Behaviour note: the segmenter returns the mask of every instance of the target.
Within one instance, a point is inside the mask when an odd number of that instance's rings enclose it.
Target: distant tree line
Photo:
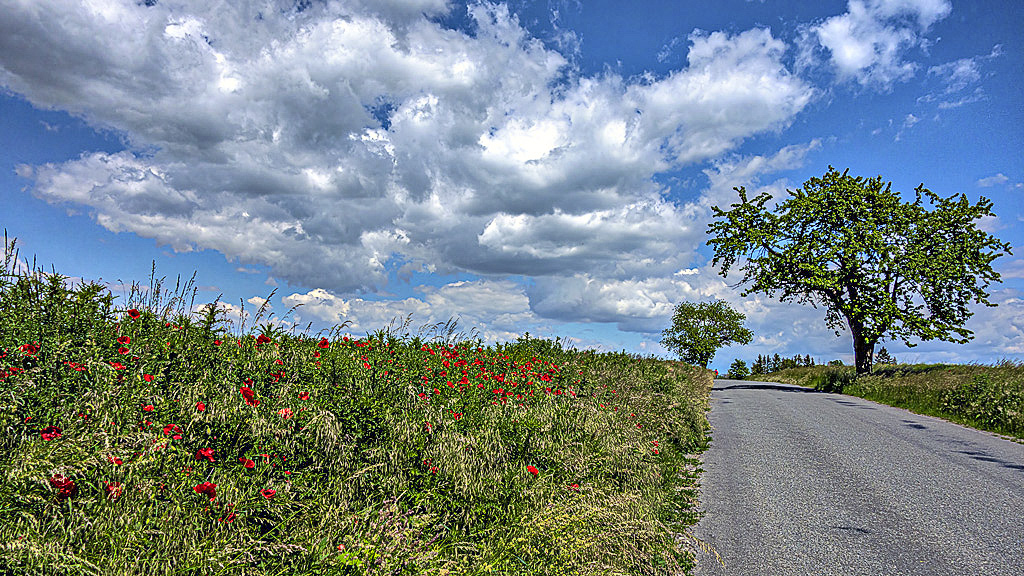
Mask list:
[[[751,368],[751,375],[759,375],[772,373],[781,370],[791,368],[815,365],[815,360],[809,355],[796,355],[791,358],[783,358],[777,353],[772,356],[763,355],[759,355]]]
[[[816,360],[809,355],[796,355],[791,358],[783,358],[777,353],[773,355],[759,355],[753,365],[749,367],[746,362],[740,359],[735,359],[730,366],[726,377],[730,379],[743,379],[753,376],[764,375],[791,368],[816,366]],[[891,365],[899,363],[883,346],[875,357],[875,365]],[[828,366],[843,366],[842,360],[832,360],[827,363]]]

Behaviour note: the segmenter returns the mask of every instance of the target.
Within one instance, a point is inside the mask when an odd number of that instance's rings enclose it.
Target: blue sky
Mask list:
[[[825,328],[823,311],[753,296],[745,298],[711,267],[705,232],[713,206],[733,203],[735,185],[780,196],[833,165],[861,176],[881,175],[906,194],[922,183],[939,194],[991,198],[997,217],[980,224],[1015,249],[994,263],[1004,280],[992,289],[997,308],[979,307],[967,326],[976,336],[968,345],[928,341],[910,349],[895,341],[884,345],[903,362],[1024,360],[1024,263],[1022,256],[1024,113],[1019,3],[1006,1],[902,0],[685,2],[365,0],[331,2],[53,1],[41,3],[0,0],[0,222],[28,256],[69,276],[119,284],[147,278],[153,261],[160,276],[197,275],[201,300],[255,309],[267,296],[278,321],[322,328],[345,321],[359,335],[410,315],[413,329],[454,318],[489,341],[511,340],[524,333],[562,337],[579,346],[665,355],[659,338],[677,302],[724,299],[746,314],[756,339],[747,347],[721,349],[711,366],[724,370],[733,359],[773,353],[852,361],[852,341]]]

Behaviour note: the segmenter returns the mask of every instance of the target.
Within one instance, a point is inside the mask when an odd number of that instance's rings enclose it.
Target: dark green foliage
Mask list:
[[[809,385],[820,391],[835,393],[842,393],[847,386],[856,380],[856,374],[848,369],[837,367],[829,367],[829,368],[816,374],[810,381]]]
[[[773,198],[766,192],[749,201],[744,188],[736,188],[741,200],[728,211],[713,207],[717,220],[709,225],[708,233],[715,236],[707,243],[715,249],[714,264],[721,263],[723,277],[738,260],[744,257],[742,284],[749,284],[743,295],[759,292],[826,308],[826,324],[837,332],[845,324],[852,333],[857,373],[870,373],[875,343],[884,337],[900,338],[907,346],[914,346],[912,339],[967,342],[973,333],[962,326],[972,314],[968,307],[971,302],[992,306],[986,288],[1001,277],[990,266],[999,255],[1010,254],[1010,246],[978,228],[975,221],[991,214],[992,202],[984,197],[972,206],[963,194],[944,198],[919,185],[914,202],[904,202],[880,177],[867,179],[829,168],[822,178],[811,178],[772,211],[764,207]],[[924,204],[925,197],[932,206],[930,211]]]
[[[783,359],[777,353],[772,356],[759,355],[751,368],[751,375],[768,374],[781,370],[791,368],[815,365],[814,359],[808,355],[801,356],[797,355],[790,359]]]
[[[751,375],[761,375],[769,373],[770,371],[767,360],[767,358],[759,354],[757,358],[751,367]]]
[[[723,300],[710,303],[705,302],[695,303],[683,302],[677,305],[674,312],[671,326],[663,331],[662,345],[678,355],[685,362],[703,367],[707,366],[719,348],[735,343],[746,344],[752,340],[752,333],[742,325],[745,316],[739,312],[732,309]]]
[[[944,392],[941,397],[941,409],[976,422],[988,429],[1000,432],[1017,433],[1024,432],[1024,387],[1020,382],[1012,383],[994,381],[986,374],[975,375],[971,380]]]
[[[896,359],[892,356],[890,354],[884,346],[879,351],[874,360],[876,366],[883,365],[889,365],[897,363]]]
[[[740,359],[735,359],[731,365],[727,374],[727,378],[732,379],[742,380],[749,376],[750,372],[746,364],[746,362]]]

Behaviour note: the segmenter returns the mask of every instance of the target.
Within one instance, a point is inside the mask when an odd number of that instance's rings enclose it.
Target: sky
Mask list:
[[[741,298],[738,271],[722,278],[706,243],[712,208],[737,202],[736,186],[782,198],[831,166],[865,177],[881,176],[909,200],[920,183],[940,195],[991,199],[995,216],[978,224],[1014,249],[993,263],[1003,282],[990,286],[994,307],[972,306],[974,340],[964,345],[929,340],[910,349],[899,341],[881,343],[901,362],[1024,362],[1024,95],[1024,48],[1018,27],[1024,11],[1017,0],[682,1],[520,0],[489,2],[434,0],[46,0],[0,0],[0,225],[18,242],[21,256],[76,279],[105,282],[120,296],[124,283],[147,280],[152,266],[170,281],[196,273],[199,304],[219,299],[232,315],[267,304],[276,322],[319,330],[346,322],[346,331],[359,336],[407,319],[412,332],[456,318],[460,330],[491,342],[556,336],[573,346],[671,357],[659,342],[677,302],[723,300],[744,314],[755,340],[719,350],[710,367],[725,371],[735,357],[751,362],[761,353],[853,362],[852,340],[825,327],[824,311],[756,294]]]

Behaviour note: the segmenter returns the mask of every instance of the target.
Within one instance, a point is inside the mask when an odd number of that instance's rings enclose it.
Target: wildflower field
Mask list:
[[[497,346],[437,329],[427,338],[387,329],[364,337],[345,336],[341,326],[320,335],[227,321],[214,305],[194,312],[188,284],[169,292],[157,282],[134,287],[121,303],[98,284],[69,285],[61,275],[17,268],[12,245],[7,246],[0,294],[0,572],[14,574],[682,574],[693,565],[688,527],[696,521],[697,453],[706,447],[709,374],[687,365],[619,353],[605,354],[565,349],[560,342],[525,338]]]

